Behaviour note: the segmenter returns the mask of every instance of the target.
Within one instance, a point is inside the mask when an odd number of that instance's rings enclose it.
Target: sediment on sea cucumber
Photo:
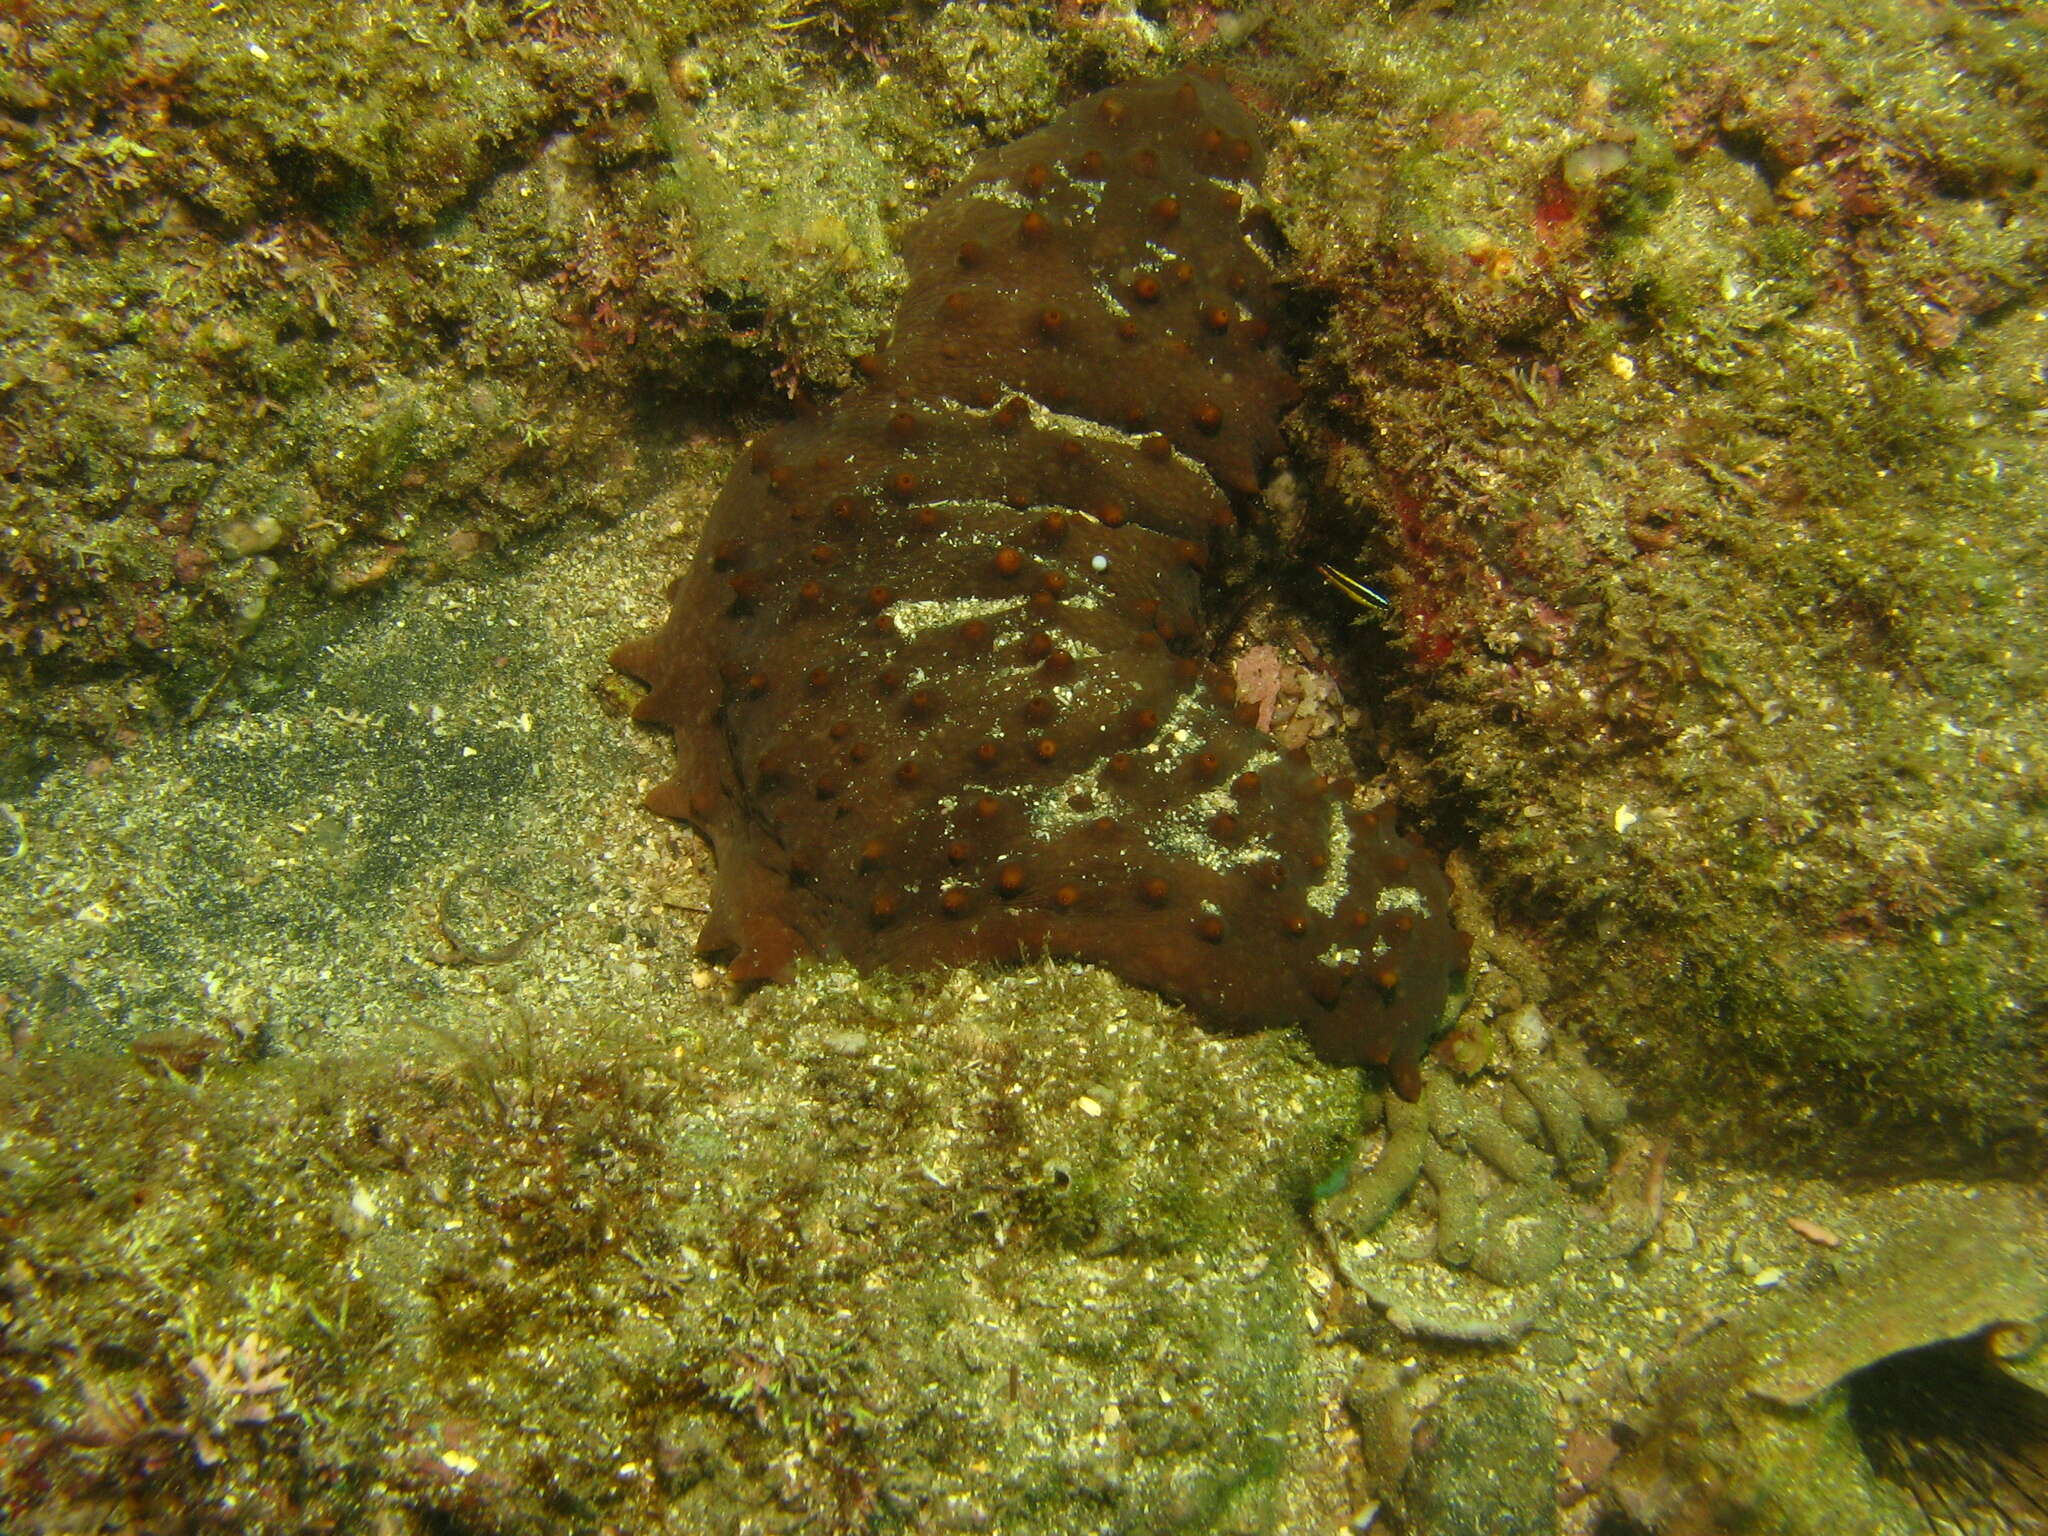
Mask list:
[[[715,896],[698,944],[742,983],[779,979],[808,954],[902,969],[1059,956],[1093,962],[1186,1003],[1208,1024],[1232,1030],[1299,1024],[1326,1060],[1383,1064],[1408,1096],[1463,952],[1439,863],[1383,809],[1367,809],[1264,734],[1217,664],[1206,577],[1281,445],[1279,416],[1299,395],[1272,338],[1273,274],[1250,230],[1263,154],[1253,117],[1215,82],[1182,75],[1103,91],[977,163],[907,237],[908,288],[887,343],[860,366],[866,382],[814,417],[767,431],[747,449],[724,487],[662,631],[619,648],[615,664],[650,685],[636,716],[674,729],[678,765],[647,804],[698,829],[716,855]]]

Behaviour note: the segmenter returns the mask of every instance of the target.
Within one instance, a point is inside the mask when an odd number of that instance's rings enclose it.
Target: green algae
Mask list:
[[[781,1505],[829,1528],[935,1507],[1021,1530],[1270,1528],[1279,1465],[1306,1387],[1292,1193],[1321,1177],[1357,1112],[1357,1086],[1278,1040],[1248,1045],[1207,1039],[1101,978],[1042,971],[990,986],[874,987],[828,971],[741,1013],[698,1002],[662,1026],[578,1018],[560,1035],[513,1003],[479,1007],[468,1030],[415,1034],[415,1049],[252,1062],[225,1048],[189,1079],[150,1077],[140,1065],[74,1054],[8,1075],[9,1350],[43,1385],[18,1377],[5,1411],[41,1443],[40,1468],[68,1505],[111,1495],[227,1528],[288,1528],[309,1515],[352,1523],[404,1508],[459,1518],[487,1506],[492,1530],[664,1519],[677,1529],[739,1528],[760,1515],[771,1468]],[[191,1383],[194,1359],[249,1339],[285,1380],[261,1422],[216,1417]],[[296,1517],[275,1503],[280,1490],[311,1475],[325,1486]],[[101,1423],[119,1403],[146,1421],[121,1436]]]
[[[1306,270],[1334,296],[1320,363],[1343,405],[1321,423],[1326,486],[1360,521],[1328,548],[1366,549],[1398,598],[1408,656],[1379,663],[1396,701],[1375,724],[1400,769],[1478,848],[1479,875],[1542,936],[1571,1018],[1624,1058],[1653,1111],[1715,1149],[1760,1145],[1924,1168],[1928,1159],[2023,1162],[2040,1143],[2042,948],[2034,915],[2045,846],[2037,777],[2048,730],[2027,634],[2038,627],[2044,485],[2037,306],[2048,228],[2035,179],[2043,80],[2014,51],[2025,25],[1978,14],[1707,6],[1646,22],[1615,9],[1553,13],[1486,9],[1453,24],[1360,25],[1322,42],[1357,81],[1334,107],[1305,118],[1279,200]],[[1479,75],[1446,62],[1467,50],[1511,62]],[[1570,189],[1573,152],[1608,145],[1586,179]]]

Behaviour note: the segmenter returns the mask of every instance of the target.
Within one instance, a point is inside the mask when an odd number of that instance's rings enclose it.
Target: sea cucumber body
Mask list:
[[[1460,953],[1440,867],[1383,812],[1365,811],[1258,730],[1210,653],[1202,575],[1279,444],[1278,414],[1298,393],[1268,339],[1271,290],[1265,259],[1244,232],[1261,158],[1249,116],[1218,86],[1187,76],[1106,91],[980,162],[908,238],[910,284],[887,347],[867,364],[869,382],[814,418],[771,430],[752,445],[725,485],[662,632],[621,648],[616,662],[651,685],[637,713],[675,729],[678,768],[648,804],[692,823],[712,844],[718,875],[699,951],[728,957],[738,981],[778,979],[806,953],[903,968],[1056,955],[1092,961],[1186,1002],[1213,1025],[1239,1030],[1299,1022],[1328,1060],[1384,1063],[1409,1094]]]

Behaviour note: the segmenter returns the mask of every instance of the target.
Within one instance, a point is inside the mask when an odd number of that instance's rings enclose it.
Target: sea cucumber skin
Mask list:
[[[815,417],[768,431],[744,453],[713,507],[703,542],[659,635],[621,647],[615,662],[651,686],[636,715],[674,728],[678,767],[647,803],[694,826],[712,845],[718,873],[699,953],[727,957],[738,982],[781,979],[801,955],[841,956],[864,969],[1015,961],[1044,953],[1094,962],[1185,1002],[1212,1026],[1244,1030],[1299,1022],[1326,1060],[1381,1063],[1409,1096],[1462,952],[1439,865],[1419,844],[1259,733],[1210,653],[1203,574],[1279,445],[1278,415],[1298,394],[1268,336],[1272,294],[1266,259],[1245,234],[1261,157],[1250,116],[1216,84],[1183,75],[1106,91],[981,161],[906,240],[910,287],[867,383]]]

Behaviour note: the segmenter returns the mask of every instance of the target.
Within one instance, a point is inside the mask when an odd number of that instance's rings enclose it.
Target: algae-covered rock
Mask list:
[[[1543,1392],[1509,1374],[1494,1373],[1471,1377],[1454,1386],[1433,1406],[1417,1433],[1417,1447],[1408,1471],[1409,1492],[1405,1507],[1411,1529],[1419,1536],[1547,1536],[1559,1528],[1555,1486],[1559,1470],[1552,1420]]]
[[[1937,1200],[1926,1214],[1905,1215],[1869,1248],[1699,1330],[1659,1374],[1652,1407],[1607,1481],[1613,1506],[1656,1533],[1754,1532],[1759,1536],[1816,1536],[1844,1530],[1899,1536],[1925,1531],[1928,1507],[2016,1520],[2035,1509],[2048,1447],[2048,1399],[2033,1385],[2048,1308],[2048,1249],[2036,1214],[2016,1198],[1989,1194]]]
[[[823,1529],[859,1510],[874,1522],[1012,1531],[1273,1529],[1281,1470],[1309,1385],[1295,1205],[1327,1171],[1357,1114],[1357,1085],[1284,1040],[1221,1042],[1102,977],[1045,970],[989,987],[872,988],[829,972],[743,1011],[699,1007],[673,1025],[551,1028],[514,1012],[491,1029],[426,1036],[424,1052],[238,1064],[230,1051],[182,1076],[74,1054],[6,1077],[9,1390],[0,1409],[55,1512],[113,1495],[236,1530],[304,1530],[306,1519],[267,1502],[314,1478],[316,1510],[351,1529],[400,1509],[520,1531],[645,1527],[740,1531],[777,1506]],[[30,1466],[14,1456],[8,1498],[26,1509]],[[195,1387],[195,1370],[269,1385]]]
[[[1025,19],[962,5],[926,24],[892,12],[773,15],[726,5],[557,4],[454,7],[398,0],[340,12],[128,1],[109,6],[54,3],[1,19],[0,230],[12,255],[0,297],[0,387],[8,426],[0,451],[0,796],[18,795],[58,763],[122,747],[242,696],[262,697],[394,587],[494,575],[537,532],[568,538],[613,522],[672,471],[679,438],[847,381],[894,304],[894,230],[984,139],[965,102],[1002,123],[1058,97],[1056,61]],[[875,66],[915,36],[920,79]]]
[[[1978,9],[1802,3],[1762,13],[1740,5],[1483,7],[1364,18],[1312,40],[1329,66],[1276,175],[1278,209],[1305,282],[1327,299],[1300,446],[1321,472],[1303,553],[1354,567],[1394,598],[1374,736],[1545,960],[1555,1013],[1616,1053],[1646,1109],[1718,1153],[1760,1146],[1851,1162],[2024,1161],[2040,1149],[2047,966],[2039,908],[2048,842],[2041,790],[2048,729],[2037,644],[2048,581],[2040,356],[2048,329],[2034,295],[2048,273],[2048,198],[2037,175],[2045,59],[2030,21]]]

